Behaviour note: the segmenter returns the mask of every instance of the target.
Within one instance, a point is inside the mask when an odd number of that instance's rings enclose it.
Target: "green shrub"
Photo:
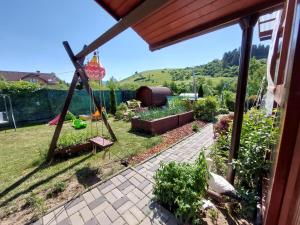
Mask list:
[[[117,106],[117,110],[120,111],[127,111],[128,109],[127,105],[126,104],[122,102],[122,103]]]
[[[197,162],[193,164],[171,162],[167,164],[161,166],[157,171],[154,177],[155,181],[154,190],[154,194],[159,203],[160,203],[169,210],[174,213],[177,218],[183,223],[191,222],[195,225],[198,221],[198,215],[199,211],[206,188],[209,175],[207,165],[203,151],[200,152]]]
[[[42,87],[38,84],[25,81],[11,81],[13,82],[0,81],[0,91],[1,89],[4,93],[13,94],[27,94],[38,90]]]
[[[116,111],[116,98],[115,89],[111,87],[110,90],[110,110],[111,114],[115,115]]]
[[[248,105],[248,109],[250,109],[255,106],[256,101],[258,97],[257,95],[251,95],[253,96],[249,96],[246,101],[247,101]]]
[[[241,133],[240,146],[237,159],[233,161],[233,165],[236,170],[236,188],[241,191],[241,195],[247,196],[244,207],[255,210],[255,202],[258,195],[257,190],[257,186],[262,176],[270,172],[271,162],[266,156],[276,143],[278,136],[278,127],[273,126],[274,120],[274,116],[266,116],[264,111],[253,108],[244,115],[243,124]],[[217,140],[213,146],[210,155],[214,162],[214,168],[218,173],[223,175],[226,173],[228,157],[230,146],[232,127],[231,125],[227,132],[223,132],[218,136]],[[254,211],[248,211],[251,215]]]
[[[115,114],[115,119],[120,120],[122,120],[124,117],[124,111],[118,110],[117,110]]]
[[[117,106],[116,112],[115,115],[115,119],[119,120],[124,119],[125,114],[128,110],[128,108],[126,104],[125,103],[121,103],[121,104]]]
[[[218,107],[218,102],[216,98],[212,96],[208,96],[208,97],[197,100],[194,105],[194,112],[196,117],[202,120],[210,122],[215,120],[215,117],[217,113]]]
[[[235,108],[235,94],[233,92],[229,91],[224,91],[223,94],[224,101],[226,106],[229,110],[230,111],[232,111],[233,112]]]

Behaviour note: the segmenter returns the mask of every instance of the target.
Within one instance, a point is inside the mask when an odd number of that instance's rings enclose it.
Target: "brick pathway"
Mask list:
[[[95,187],[51,212],[35,223],[43,225],[84,225],[102,225],[113,224],[120,225],[127,224],[131,225],[140,224],[146,225],[151,224],[164,224],[173,225],[177,224],[176,218],[169,212],[157,203],[152,201],[153,177],[155,171],[159,166],[160,162],[178,161],[185,162],[193,160],[198,156],[199,150],[203,147],[207,147],[211,145],[213,141],[213,129],[211,124],[192,136],[175,145],[158,155],[146,161],[134,168],[128,168],[105,182],[95,186]]]

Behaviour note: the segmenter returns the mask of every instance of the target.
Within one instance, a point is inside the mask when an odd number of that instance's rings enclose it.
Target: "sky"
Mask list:
[[[58,77],[68,82],[72,79],[74,68],[63,47],[62,42],[67,40],[75,54],[81,50],[84,44],[89,44],[117,22],[92,0],[0,0],[0,70],[30,72],[39,71],[56,73]],[[240,46],[241,38],[241,30],[238,24],[201,36],[197,37],[157,51],[151,52],[147,44],[132,29],[128,29],[104,45],[99,48],[100,59],[106,70],[105,81],[112,76],[118,80],[123,79],[131,75],[136,71],[141,71],[162,68],[177,68],[204,64],[214,59],[221,58],[224,52],[231,50]],[[253,43],[259,44],[257,27],[254,32]],[[92,58],[88,55],[87,59]]]

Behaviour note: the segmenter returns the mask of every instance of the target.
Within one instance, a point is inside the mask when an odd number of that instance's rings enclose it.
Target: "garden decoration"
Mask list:
[[[106,140],[103,136],[103,120],[101,120],[102,132],[102,136],[98,136],[98,129],[97,120],[102,117],[106,109],[102,107],[100,110],[96,108],[94,102],[91,100],[95,97],[92,89],[91,94],[90,109],[91,121],[90,119],[91,135],[93,132],[93,128],[92,121],[96,119],[96,129],[97,137],[91,138],[89,141],[92,143],[93,147],[93,151],[95,152],[97,147],[103,148],[111,146],[114,143],[109,140]],[[85,66],[85,71],[89,79],[90,80],[99,81],[100,85],[102,82],[103,77],[104,79],[105,74],[105,70],[101,63],[99,59],[99,55],[95,51],[94,54],[92,58]],[[100,103],[104,102],[103,99],[103,94],[104,93],[100,92]]]
[[[72,127],[76,129],[82,129],[87,127],[87,122],[84,121],[80,119],[74,119],[72,122]]]

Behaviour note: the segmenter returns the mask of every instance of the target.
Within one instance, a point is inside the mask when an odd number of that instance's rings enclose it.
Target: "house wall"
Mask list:
[[[30,77],[32,76],[29,76],[22,79],[22,80],[34,83],[38,83],[42,85],[44,85],[48,83],[44,80],[38,77],[34,76]]]

